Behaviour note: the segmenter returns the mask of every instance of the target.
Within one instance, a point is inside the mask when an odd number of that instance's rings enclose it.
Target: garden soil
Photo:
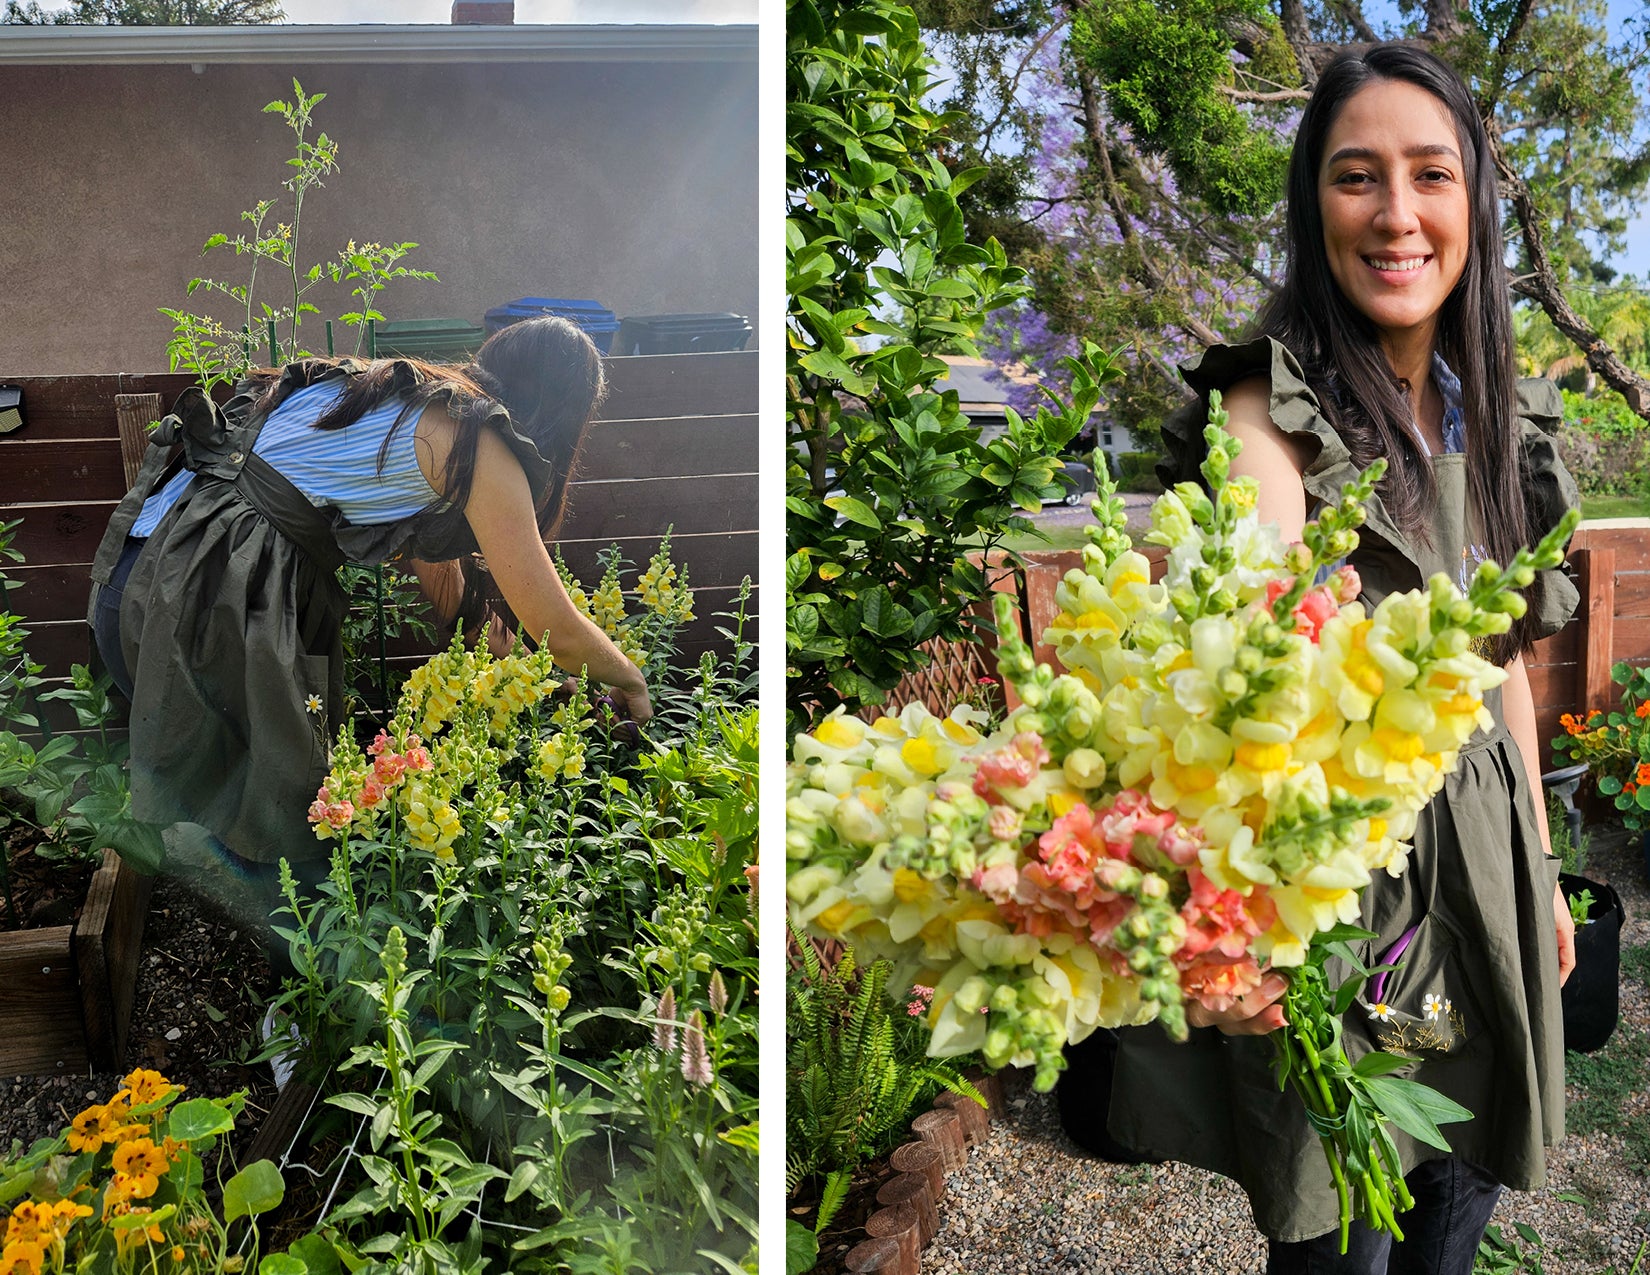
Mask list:
[[[127,1069],[149,1068],[186,1087],[185,1097],[220,1096],[247,1090],[247,1105],[237,1122],[236,1144],[243,1149],[275,1099],[276,1090],[268,1063],[246,1063],[261,1045],[260,1024],[275,987],[263,946],[265,938],[174,877],[161,876],[151,894],[129,1037]],[[107,1100],[120,1086],[122,1073],[84,1073],[41,1077],[0,1077],[0,1155],[61,1131],[85,1106]]]

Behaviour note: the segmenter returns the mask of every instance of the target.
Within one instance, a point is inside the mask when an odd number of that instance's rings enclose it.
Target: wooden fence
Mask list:
[[[1556,636],[1539,642],[1526,662],[1537,714],[1537,729],[1543,745],[1560,733],[1559,715],[1612,706],[1620,692],[1610,681],[1610,667],[1615,660],[1650,665],[1650,524],[1626,525],[1604,523],[1581,526],[1572,542],[1567,559],[1582,599],[1575,620]],[[1082,566],[1079,551],[1028,552],[1023,572],[998,567],[996,589],[1018,595],[1025,634],[1039,661],[1054,662],[1054,648],[1041,640],[1055,613],[1054,591],[1068,570]],[[894,694],[893,704],[921,698],[936,712],[956,701],[959,683],[995,670],[995,662],[983,648],[959,644],[936,651],[935,667],[915,675]],[[1143,549],[1158,571],[1164,551],[1153,546]],[[1544,767],[1552,765],[1551,755],[1542,757]]]
[[[606,361],[611,392],[583,450],[559,544],[570,570],[592,590],[598,577],[597,552],[614,542],[637,568],[646,563],[667,527],[672,527],[672,557],[689,571],[697,618],[681,633],[680,648],[688,660],[708,649],[726,649],[715,613],[732,609],[743,577],[757,577],[757,440],[755,352],[613,358]],[[22,519],[13,545],[25,555],[26,565],[6,569],[15,582],[6,603],[29,623],[28,650],[50,678],[66,677],[70,664],[88,659],[90,629],[84,624],[91,561],[110,515],[130,481],[122,450],[122,424],[130,441],[149,415],[123,396],[157,395],[165,411],[192,379],[186,375],[118,375],[11,379],[23,388],[23,426],[0,438],[0,520]],[[398,643],[398,659],[411,660],[428,653]],[[127,409],[117,414],[117,394]],[[748,614],[757,614],[754,592]]]

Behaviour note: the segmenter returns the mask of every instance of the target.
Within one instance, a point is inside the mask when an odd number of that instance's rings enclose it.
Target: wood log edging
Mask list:
[[[932,1109],[912,1119],[913,1138],[893,1151],[889,1163],[896,1172],[877,1191],[878,1209],[869,1216],[864,1227],[869,1238],[848,1250],[843,1268],[855,1275],[920,1275],[921,1255],[940,1228],[939,1204],[945,1195],[945,1176],[966,1165],[969,1151],[987,1141],[990,1123],[1004,1112],[1004,1090],[1001,1076],[972,1073],[967,1077],[987,1100],[986,1108],[948,1091],[940,1093]]]

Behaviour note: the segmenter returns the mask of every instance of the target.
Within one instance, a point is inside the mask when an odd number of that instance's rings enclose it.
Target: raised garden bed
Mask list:
[[[112,851],[105,851],[102,866],[94,873],[78,918],[69,924],[0,932],[0,1037],[0,1075],[36,1075],[118,1070],[125,1066],[128,1035],[151,881],[129,867]]]

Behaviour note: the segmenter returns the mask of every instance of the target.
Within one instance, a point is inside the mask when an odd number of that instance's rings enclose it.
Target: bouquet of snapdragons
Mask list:
[[[1161,582],[1125,534],[1123,508],[1102,467],[1083,568],[1069,572],[1055,594],[1059,612],[1045,635],[1065,671],[1035,663],[1004,597],[997,598],[1000,669],[1022,701],[996,733],[982,735],[983,715],[964,706],[939,719],[917,704],[870,724],[836,713],[796,740],[788,773],[787,892],[794,922],[896,964],[892,986],[913,988],[937,1057],[979,1050],[989,1064],[1034,1066],[1039,1089],[1054,1084],[1064,1046],[1104,1027],[1156,1022],[1183,1039],[1189,1001],[1222,1012],[1274,970],[1288,972],[1284,1029],[1274,1033],[1280,1083],[1296,1089],[1323,1144],[1341,1207],[1343,1252],[1351,1216],[1402,1237],[1395,1215],[1410,1203],[1389,1125],[1447,1151],[1439,1126],[1471,1114],[1428,1087],[1390,1074],[1413,1060],[1378,1051],[1349,1062],[1338,1022],[1382,970],[1359,963],[1361,891],[1378,871],[1401,875],[1417,820],[1473,732],[1491,723],[1482,695],[1507,675],[1475,649],[1524,610],[1519,590],[1561,559],[1575,515],[1504,569],[1485,562],[1464,593],[1443,574],[1366,612],[1349,558],[1383,462],[1375,462],[1289,546],[1257,518],[1255,480],[1229,475],[1238,446],[1214,397],[1202,487],[1182,483],[1156,500],[1146,541],[1169,548]],[[1353,971],[1336,987],[1325,970],[1332,955]]]

